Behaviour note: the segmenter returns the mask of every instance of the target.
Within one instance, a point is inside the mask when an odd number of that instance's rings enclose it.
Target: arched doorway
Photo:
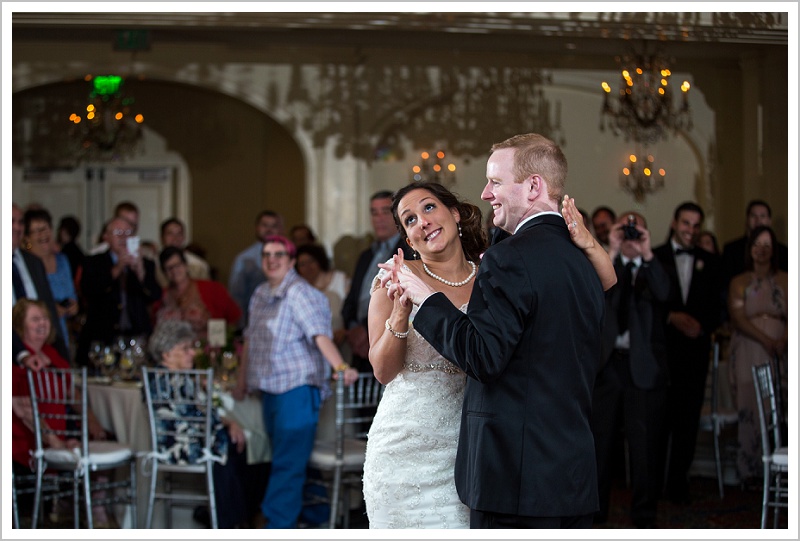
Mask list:
[[[216,91],[188,84],[159,80],[131,80],[125,82],[125,92],[134,98],[137,111],[144,115],[146,127],[165,141],[164,155],[171,154],[179,156],[191,181],[185,188],[186,207],[174,206],[174,213],[191,224],[192,241],[205,248],[210,264],[217,269],[219,278],[224,282],[235,254],[253,241],[253,220],[260,210],[272,209],[282,213],[287,225],[305,221],[306,168],[300,148],[286,129],[265,113],[240,100]],[[45,139],[30,137],[31,125],[40,126],[44,107],[51,116],[58,105],[79,104],[89,95],[88,82],[79,80],[40,86],[14,93],[14,155],[16,168],[72,170],[76,168],[46,157],[37,158],[37,153],[23,147],[32,141],[41,148],[58,145],[65,135],[69,112],[64,117],[65,131],[51,130]],[[159,166],[146,154],[135,157],[135,163]],[[181,194],[173,192],[172,201],[181,201]],[[52,127],[59,125],[57,119],[48,121]],[[152,151],[148,144],[145,153]]]

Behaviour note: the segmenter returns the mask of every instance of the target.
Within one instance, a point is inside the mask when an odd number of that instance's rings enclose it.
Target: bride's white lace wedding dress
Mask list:
[[[445,359],[413,329],[408,336],[408,349],[404,368],[386,387],[368,436],[363,482],[364,495],[370,528],[469,528],[469,510],[458,498],[454,482],[454,468],[466,375]],[[415,305],[410,316],[411,321],[418,310]],[[373,288],[379,287],[379,279],[375,280]],[[466,311],[466,303],[460,310]]]

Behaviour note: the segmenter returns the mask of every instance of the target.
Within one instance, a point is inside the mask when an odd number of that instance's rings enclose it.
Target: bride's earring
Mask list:
[[[462,237],[462,231],[460,223],[457,223],[458,229],[459,238],[460,237]]]
[[[415,249],[413,252],[413,257],[416,261],[418,258],[418,253]]]

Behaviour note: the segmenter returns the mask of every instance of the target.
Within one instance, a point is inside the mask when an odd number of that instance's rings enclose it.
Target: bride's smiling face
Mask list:
[[[458,242],[458,221],[461,219],[457,210],[448,208],[428,190],[422,189],[417,189],[409,192],[402,198],[397,207],[398,216],[405,231],[409,245],[423,256],[432,253],[437,253],[444,250],[454,241]]]

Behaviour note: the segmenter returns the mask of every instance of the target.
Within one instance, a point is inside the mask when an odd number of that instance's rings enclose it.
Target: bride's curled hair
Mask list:
[[[428,191],[449,209],[456,209],[460,216],[460,224],[462,234],[460,238],[465,256],[467,260],[479,263],[481,254],[488,248],[488,238],[482,222],[482,214],[480,208],[468,202],[460,200],[459,196],[455,194],[439,183],[426,181],[421,181],[408,184],[395,192],[392,199],[392,211],[396,226],[401,233],[405,232],[400,221],[397,211],[399,203],[404,196],[415,189],[423,189]]]

